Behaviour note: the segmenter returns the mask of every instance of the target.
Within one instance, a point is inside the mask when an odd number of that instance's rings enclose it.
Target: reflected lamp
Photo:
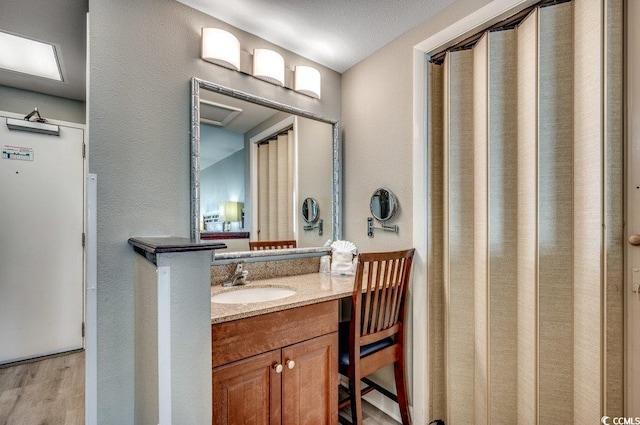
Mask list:
[[[240,202],[227,201],[219,204],[219,209],[220,219],[224,222],[223,227],[223,231],[231,231],[231,222],[238,222],[242,220],[242,210],[244,205]]]

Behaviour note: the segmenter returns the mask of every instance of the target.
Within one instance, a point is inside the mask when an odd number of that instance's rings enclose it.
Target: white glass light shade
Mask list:
[[[273,84],[281,86],[284,86],[285,78],[285,71],[284,60],[281,55],[274,51],[266,49],[254,49],[253,60],[253,76]]]
[[[215,28],[202,28],[202,47],[201,56],[203,60],[234,70],[239,70],[241,58],[240,43],[238,39],[230,33],[221,29]]]
[[[305,66],[296,66],[295,69],[294,86],[294,90],[303,94],[319,99],[321,98],[321,76],[319,71],[313,67]]]
[[[55,80],[62,81],[62,77],[60,71],[56,53],[53,45],[48,44],[2,32],[0,30],[0,68]]]

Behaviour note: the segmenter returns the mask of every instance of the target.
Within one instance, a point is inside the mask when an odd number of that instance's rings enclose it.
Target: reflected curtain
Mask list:
[[[516,423],[520,424],[599,423],[602,415],[623,416],[622,215],[622,0],[576,0],[535,9],[514,28],[485,33],[472,48],[447,53],[442,64],[429,64],[429,254],[431,418],[445,418],[447,424]]]
[[[293,130],[289,130],[258,144],[258,241],[286,240],[293,239],[293,179],[292,166]]]

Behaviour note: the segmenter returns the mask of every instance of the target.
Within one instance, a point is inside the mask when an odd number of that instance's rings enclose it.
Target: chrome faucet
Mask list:
[[[240,262],[236,265],[236,269],[233,275],[227,280],[222,283],[222,287],[229,287],[237,285],[243,285],[247,283],[246,279],[248,275],[248,270],[243,270],[243,266],[244,262]]]

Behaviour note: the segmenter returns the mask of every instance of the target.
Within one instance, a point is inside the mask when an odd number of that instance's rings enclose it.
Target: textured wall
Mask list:
[[[332,125],[302,118],[297,118],[297,157],[298,179],[298,198],[297,203],[294,207],[294,213],[297,217],[298,247],[322,246],[331,236],[332,211],[331,207],[332,197],[332,168],[333,148]],[[302,219],[301,207],[303,202],[308,196],[317,200],[319,208],[319,219],[323,219],[323,235],[319,236],[317,228],[311,231],[305,231],[304,226],[308,224]]]
[[[86,120],[85,117],[85,103],[80,101],[43,94],[0,85],[0,110],[9,112],[13,112],[26,115],[32,111],[36,106],[43,118],[47,118],[71,122],[84,124]]]
[[[314,112],[332,119],[340,119],[341,83],[340,75],[172,0],[108,1],[90,0],[90,77],[89,98],[90,116],[89,171],[98,175],[98,414],[100,423],[125,425],[134,423],[134,252],[127,243],[129,236],[160,235],[189,236],[189,143],[190,79],[195,76]],[[231,30],[240,40],[244,50],[250,51],[255,47],[267,47],[280,51],[288,65],[311,64],[322,72],[323,100],[316,100],[205,62],[199,58],[200,32],[202,26],[219,26]]]
[[[201,208],[202,214],[208,214],[220,211],[219,204],[226,201],[245,202],[245,181],[244,183],[245,154],[244,149],[241,149],[206,168],[201,171]],[[238,230],[240,223],[232,223],[232,230]],[[215,231],[222,231],[221,226]],[[242,135],[240,139],[242,143]]]

